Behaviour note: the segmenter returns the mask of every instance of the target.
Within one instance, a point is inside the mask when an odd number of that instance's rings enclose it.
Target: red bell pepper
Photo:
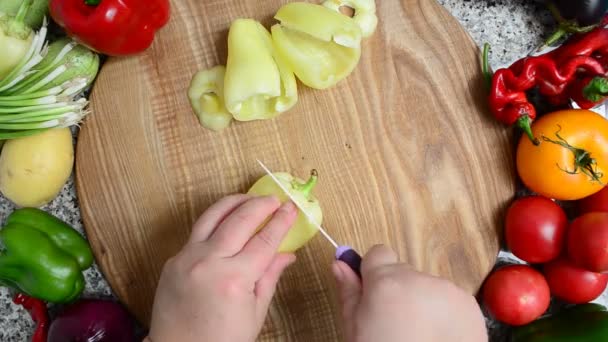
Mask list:
[[[51,0],[49,4],[50,12],[54,20],[66,30],[69,35],[79,42],[100,53],[115,56],[129,55],[144,51],[152,44],[156,31],[163,27],[169,20],[170,12],[169,0]]]

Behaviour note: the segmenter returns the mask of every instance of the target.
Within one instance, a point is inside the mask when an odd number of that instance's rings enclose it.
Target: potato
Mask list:
[[[0,190],[6,197],[17,205],[23,207],[37,207],[45,205],[56,197],[71,174],[74,161],[74,152],[71,133],[68,127],[48,130],[36,135],[10,140],[5,143],[0,156]]]

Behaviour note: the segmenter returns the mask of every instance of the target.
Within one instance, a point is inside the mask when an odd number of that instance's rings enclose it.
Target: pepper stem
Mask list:
[[[482,73],[486,84],[486,88],[489,90],[491,88],[492,84],[493,73],[490,71],[489,62],[489,57],[490,45],[489,43],[485,43],[483,48],[482,61]]]
[[[89,6],[96,6],[100,4],[101,2],[101,0],[84,0],[85,4]]]
[[[556,164],[559,169],[569,174],[575,175],[576,174],[582,173],[588,176],[593,182],[597,182],[604,185],[600,178],[603,178],[603,173],[597,171],[597,162],[591,155],[589,152],[583,149],[575,147],[569,144],[560,134],[562,127],[558,124],[558,130],[555,134],[558,140],[553,140],[544,136],[542,137],[544,141],[552,143],[563,147],[571,151],[574,156],[574,169],[571,171],[561,167],[557,164]]]
[[[318,177],[318,173],[316,169],[312,169],[311,172],[310,178],[308,179],[306,183],[303,184],[298,182],[293,182],[293,186],[297,191],[301,193],[307,198],[309,197],[312,190],[316,184],[317,182]]]
[[[552,33],[550,37],[545,40],[544,44],[539,51],[548,46],[552,46],[565,36],[568,32],[562,27],[560,26],[557,30]]]
[[[588,85],[583,88],[583,94],[586,99],[593,102],[600,102],[604,97],[608,96],[608,79],[605,77],[597,76],[590,81]]]
[[[552,15],[558,23],[558,28],[537,50],[538,53],[546,47],[552,46],[566,35],[572,33],[586,33],[594,29],[597,25],[584,26],[582,27],[577,24],[576,21],[569,21],[563,18],[559,12],[556,6],[552,3],[548,3],[547,6]]]
[[[534,137],[531,127],[532,120],[531,119],[529,115],[522,115],[516,122],[517,127],[519,127],[528,137],[535,146],[541,145],[540,144],[540,142],[538,138]]]

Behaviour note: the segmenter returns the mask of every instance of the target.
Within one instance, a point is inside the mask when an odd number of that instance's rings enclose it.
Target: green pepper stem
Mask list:
[[[548,46],[552,46],[565,36],[568,32],[562,27],[560,26],[557,30],[553,32],[550,37],[546,39],[543,46],[538,50],[541,50],[546,47]]]
[[[528,137],[535,146],[541,145],[540,144],[540,142],[538,138],[534,137],[531,127],[532,120],[529,115],[522,115],[516,122],[517,127],[519,127]]]
[[[603,173],[597,170],[597,162],[591,155],[589,152],[583,149],[570,145],[560,134],[562,127],[558,124],[558,129],[555,133],[557,140],[553,140],[545,136],[542,137],[543,140],[563,147],[571,151],[574,156],[574,170],[568,170],[563,168],[557,164],[557,167],[564,172],[574,175],[581,173],[586,175],[590,178],[592,182],[597,182],[603,185],[605,184],[601,180],[603,177]]]
[[[538,53],[546,47],[554,45],[556,43],[566,35],[570,33],[586,33],[594,29],[598,25],[583,26],[585,27],[578,26],[575,21],[569,21],[563,18],[554,4],[549,2],[547,6],[552,15],[558,24],[558,28],[537,50]]]
[[[486,85],[487,90],[491,89],[492,83],[493,74],[490,70],[489,63],[489,57],[490,45],[489,43],[485,43],[483,48],[482,63],[482,71],[483,75]]]
[[[101,0],[84,0],[85,4],[89,6],[96,6],[100,4],[101,2]]]
[[[608,79],[605,77],[597,76],[591,80],[589,84],[583,88],[583,96],[588,100],[594,102],[600,102],[604,97],[608,96]]]
[[[308,179],[306,183],[303,184],[298,182],[293,182],[293,186],[297,191],[301,193],[307,198],[309,197],[312,190],[316,184],[318,179],[318,174],[317,170],[313,169],[311,172],[310,178]]]

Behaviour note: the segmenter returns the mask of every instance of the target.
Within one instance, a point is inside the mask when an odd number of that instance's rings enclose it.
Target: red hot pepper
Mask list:
[[[579,107],[583,109],[589,109],[594,107],[603,101],[608,95],[608,78],[599,76],[593,77],[589,76],[587,77],[578,79],[572,83],[568,90],[568,95],[572,100],[576,102]]]
[[[601,26],[589,33],[574,37],[559,48],[543,55],[523,58],[509,67],[497,70],[492,77],[489,99],[489,103],[494,116],[500,121],[509,125],[515,124],[523,130],[535,144],[539,143],[538,139],[534,138],[530,126],[532,122],[536,117],[536,111],[533,105],[527,100],[526,91],[535,87],[554,104],[564,104],[571,98],[582,107],[592,107],[605,98],[608,94],[606,90],[608,85],[606,81],[608,56],[608,29]],[[484,72],[488,79],[487,54],[484,50]]]
[[[54,20],[66,30],[68,34],[81,43],[98,52],[109,55],[118,56],[134,54],[146,50],[152,43],[156,32],[168,22],[170,10],[169,0],[51,0],[49,4],[50,12]]]
[[[510,68],[500,69],[493,76],[489,99],[490,106],[495,117],[500,121],[509,125],[515,124],[529,136],[536,145],[540,142],[533,137],[530,125],[536,117],[536,111],[533,105],[527,100],[526,91],[538,85],[541,94],[548,96],[558,96],[562,94],[578,72],[584,72],[594,75],[603,75],[605,71],[600,62],[590,57],[582,56],[575,56],[571,58],[561,66],[556,65],[555,61],[547,56],[526,57],[514,64]]]
[[[32,342],[47,342],[47,337],[49,325],[49,318],[46,304],[42,301],[19,293],[13,298],[13,302],[24,307],[30,314],[33,320],[37,325],[34,333],[32,338]]]

